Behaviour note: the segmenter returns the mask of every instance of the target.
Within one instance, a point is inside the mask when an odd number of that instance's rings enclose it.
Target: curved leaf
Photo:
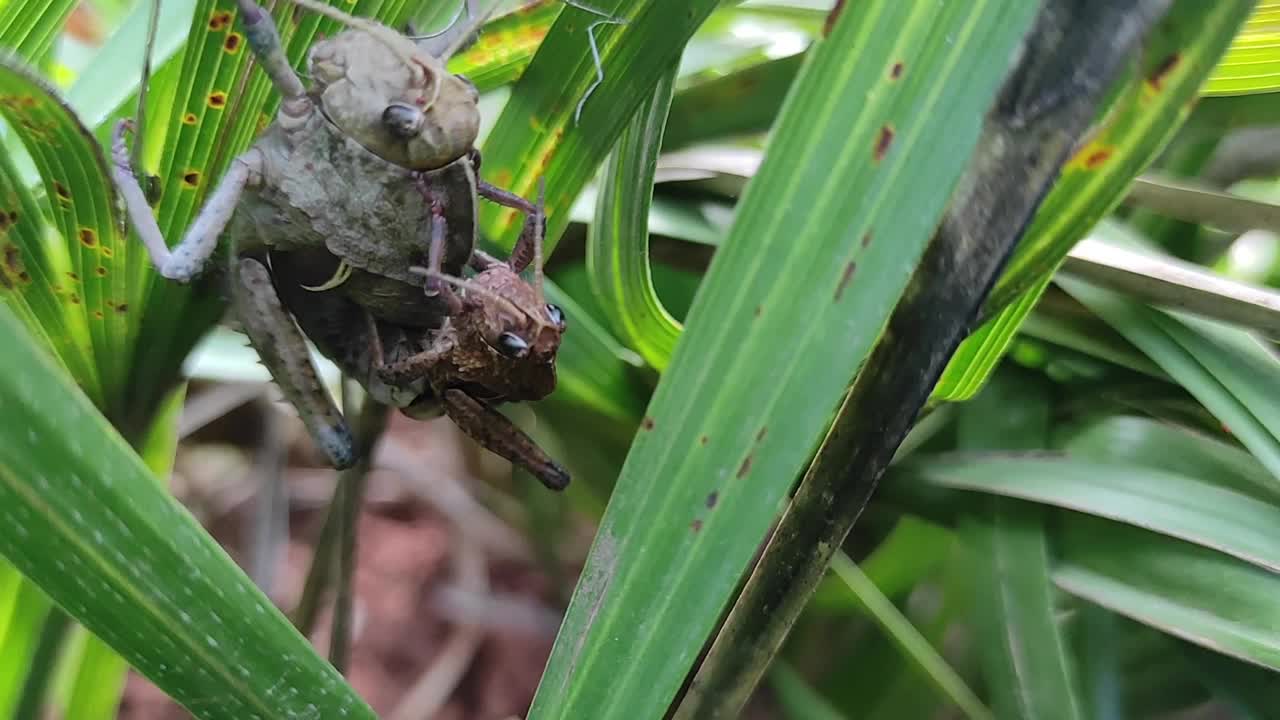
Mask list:
[[[1280,89],[1280,3],[1275,0],[1259,0],[1256,7],[1202,88],[1200,94],[1210,96],[1267,93]]]
[[[1280,592],[1280,576],[1207,549],[1128,526],[1082,515],[1069,514],[1062,517],[1061,563],[1052,576],[1055,583],[1066,591],[1125,616],[1218,652],[1280,671],[1280,613],[1274,600]]]
[[[660,372],[666,368],[682,327],[663,306],[654,288],[650,267],[648,220],[658,153],[661,144],[677,68],[673,66],[622,134],[604,172],[604,182],[587,240],[587,266],[592,288],[602,309],[623,341],[638,352],[648,363]]]
[[[32,345],[10,312],[0,307],[0,331],[11,342],[0,358],[0,409],[6,416],[27,418],[27,423],[0,423],[0,552],[75,618],[121,653],[131,664],[200,718],[374,717],[372,713],[181,505],[158,486],[148,469],[81,393],[68,383],[43,352]]]

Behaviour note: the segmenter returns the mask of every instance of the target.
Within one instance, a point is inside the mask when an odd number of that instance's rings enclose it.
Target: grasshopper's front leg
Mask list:
[[[236,311],[246,333],[268,371],[288,402],[295,407],[313,439],[337,469],[349,468],[356,460],[356,446],[350,429],[321,382],[311,358],[303,335],[281,302],[266,267],[255,258],[246,257],[238,260],[232,272],[231,292]]]
[[[201,271],[216,247],[218,240],[231,218],[246,187],[256,187],[261,181],[262,159],[258,150],[252,149],[232,160],[231,166],[178,246],[170,250],[134,173],[124,135],[134,127],[131,120],[123,120],[117,124],[113,136],[113,179],[124,200],[129,218],[147,248],[153,264],[162,276],[182,282],[188,282]]]

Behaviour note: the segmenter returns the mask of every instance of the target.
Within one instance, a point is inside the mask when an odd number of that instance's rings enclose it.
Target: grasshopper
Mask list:
[[[229,290],[235,312],[271,376],[334,468],[350,467],[357,459],[350,428],[319,381],[306,347],[306,338],[364,385],[373,398],[419,418],[446,413],[482,445],[525,466],[550,487],[564,487],[569,476],[488,403],[541,399],[555,387],[554,360],[565,325],[562,311],[543,300],[541,254],[544,219],[541,193],[537,204],[477,179],[478,92],[469,81],[444,69],[450,49],[437,53],[378,23],[348,15],[313,0],[289,1],[343,22],[348,29],[313,46],[308,57],[310,90],[289,65],[270,15],[252,0],[238,0],[239,18],[251,49],[282,99],[278,116],[250,149],[235,158],[178,246],[168,248],[132,168],[125,139],[133,124],[122,120],[113,137],[114,178],[130,219],[162,277],[186,283],[203,271],[224,232],[232,239]],[[508,263],[475,250],[477,196],[517,209],[526,215],[525,227]],[[536,282],[529,284],[518,273],[533,262]],[[460,278],[468,265],[479,273],[470,280]]]

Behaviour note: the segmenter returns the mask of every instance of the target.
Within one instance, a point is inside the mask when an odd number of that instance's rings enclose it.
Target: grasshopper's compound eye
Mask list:
[[[392,103],[384,111],[382,115],[382,122],[392,135],[401,139],[408,140],[418,135],[422,127],[424,120],[423,114],[418,108],[402,103]]]
[[[496,349],[502,354],[512,358],[519,357],[528,351],[528,344],[524,339],[513,333],[509,332],[504,332],[497,338]]]
[[[565,323],[563,312],[561,308],[554,304],[547,304],[546,308],[548,316],[553,323],[558,327],[564,328],[563,327]]]

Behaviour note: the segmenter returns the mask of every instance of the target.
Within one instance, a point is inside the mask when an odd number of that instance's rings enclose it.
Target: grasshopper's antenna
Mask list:
[[[544,216],[545,210],[545,176],[539,178],[539,191],[536,217],[539,227],[534,239],[534,286],[539,306],[545,305],[544,286],[543,280],[544,276],[543,267],[543,242],[545,234],[543,228],[545,220]]]
[[[367,19],[353,16],[318,0],[287,0],[307,10],[335,20],[351,28],[366,32],[383,42],[409,66],[420,66],[434,74],[445,73],[443,62],[428,53],[421,53],[411,40],[381,24]],[[435,84],[436,93],[440,92],[438,80]]]
[[[514,303],[498,294],[468,280],[420,266],[409,267],[409,272],[440,280],[454,286],[490,299],[507,307],[507,309],[518,315],[533,316],[528,312],[522,309]]]
[[[442,63],[447,63],[450,58],[462,48],[472,34],[492,16],[500,3],[493,0],[485,11],[473,15],[471,11],[471,4],[473,0],[464,0],[464,6],[468,15],[467,25],[442,52],[439,57]]]

